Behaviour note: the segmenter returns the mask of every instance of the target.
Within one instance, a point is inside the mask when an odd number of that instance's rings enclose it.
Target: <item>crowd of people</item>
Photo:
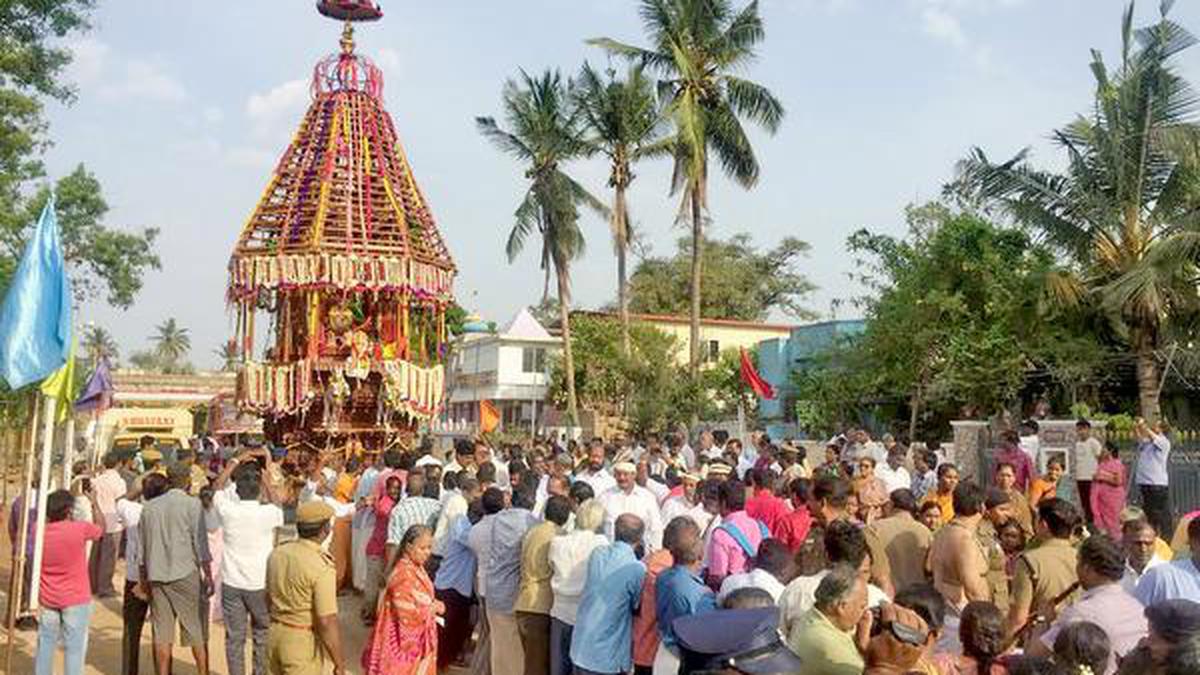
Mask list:
[[[124,558],[122,675],[138,675],[144,625],[149,621],[155,674],[170,674],[174,644],[190,647],[200,675],[209,672],[211,622],[224,623],[224,659],[230,675],[299,674],[431,675],[455,666],[476,675],[671,675],[713,671],[815,675],[1200,674],[1200,517],[1182,515],[1177,533],[1165,495],[1167,430],[1139,422],[1135,478],[1142,507],[1126,505],[1128,476],[1115,448],[1100,442],[1081,419],[1071,457],[1043,456],[1028,428],[1003,434],[983,477],[966,476],[935,447],[914,447],[852,429],[826,442],[823,457],[757,432],[746,441],[704,431],[691,443],[686,435],[495,447],[483,440],[460,440],[444,458],[427,446],[411,451],[328,453],[264,449],[180,451],[168,462],[148,438],[138,452],[109,454],[97,471],[79,470],[71,488],[48,494],[35,675],[48,675],[60,644],[68,675],[81,673],[94,597],[114,597],[117,560]],[[341,632],[345,621],[362,621],[371,633],[360,655],[346,654]],[[28,506],[19,498],[10,511],[9,532],[16,550],[19,513]],[[361,595],[360,612],[339,614],[339,595]]]

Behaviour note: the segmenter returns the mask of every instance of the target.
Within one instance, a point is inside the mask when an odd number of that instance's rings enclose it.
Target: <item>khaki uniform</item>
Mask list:
[[[267,655],[267,672],[271,675],[320,675],[325,671],[327,658],[324,648],[320,645],[314,624],[317,618],[337,614],[336,571],[332,558],[323,552],[318,543],[310,540],[297,540],[280,545],[270,555],[267,566],[266,585],[271,611],[271,623],[268,634]]]
[[[1025,552],[1018,557],[1011,590],[1011,602],[1014,607],[1029,607],[1029,617],[1045,612],[1056,598],[1078,581],[1076,573],[1077,551],[1068,540],[1050,538],[1036,548]]]
[[[876,534],[884,549],[889,562],[893,585],[897,591],[916,585],[927,583],[926,566],[928,554],[934,535],[923,525],[906,512],[901,511],[895,515],[875,521],[868,529]]]
[[[1020,492],[1015,490],[1012,492],[1007,493],[1015,517],[1025,535],[1026,541],[1032,540],[1035,534],[1033,523],[1032,512],[1027,498]]]
[[[988,567],[986,578],[991,593],[992,601],[1003,613],[1007,614],[1010,603],[1009,582],[1006,570],[1006,556],[999,542],[995,528],[991,521],[984,519],[977,528],[976,534],[979,544],[987,559]]]

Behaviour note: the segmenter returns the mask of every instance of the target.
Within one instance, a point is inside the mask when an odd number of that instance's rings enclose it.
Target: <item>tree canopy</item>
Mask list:
[[[765,320],[774,309],[798,319],[807,319],[815,317],[802,303],[816,287],[799,271],[799,263],[809,250],[808,244],[796,238],[785,238],[773,249],[762,251],[754,245],[750,235],[742,233],[725,240],[705,239],[701,317],[755,321]],[[679,238],[676,251],[671,257],[647,257],[638,263],[630,280],[631,312],[650,314],[685,315],[689,312],[692,256],[692,238]]]

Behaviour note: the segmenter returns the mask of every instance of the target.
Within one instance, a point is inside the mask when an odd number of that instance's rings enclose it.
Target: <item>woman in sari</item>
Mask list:
[[[376,621],[361,660],[365,675],[436,675],[437,640],[436,617],[445,611],[444,605],[436,599],[433,584],[425,570],[425,565],[431,554],[432,533],[429,527],[415,524],[407,530],[399,545],[400,554],[389,576],[386,588],[380,597],[376,612]]]
[[[1094,474],[1090,496],[1090,507],[1097,528],[1119,542],[1122,536],[1122,526],[1120,515],[1125,506],[1126,488],[1126,469],[1119,458],[1118,449],[1113,441],[1109,441],[1106,446],[1104,455]]]

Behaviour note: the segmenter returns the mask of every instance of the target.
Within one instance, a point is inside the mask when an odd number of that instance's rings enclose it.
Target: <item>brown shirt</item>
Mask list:
[[[1077,552],[1068,540],[1053,538],[1045,541],[1035,549],[1024,552],[1018,558],[1012,584],[1011,601],[1013,606],[1027,608],[1031,615],[1048,609],[1053,600],[1078,581],[1076,573]]]
[[[926,582],[926,560],[934,536],[924,525],[913,518],[908,512],[900,511],[895,515],[875,521],[869,529],[874,530],[889,562],[893,585],[897,591]]]
[[[520,584],[513,611],[543,614],[549,614],[553,601],[553,595],[551,584],[553,573],[549,560],[549,552],[550,544],[560,529],[553,522],[545,521],[527,530],[522,544],[520,574]]]
[[[991,521],[985,519],[980,523],[976,533],[981,549],[985,552],[988,564],[987,581],[991,594],[993,603],[1003,612],[1007,614],[1010,602],[1009,581],[1006,569],[1007,558],[999,543],[995,528]]]
[[[310,540],[300,539],[279,546],[270,555],[267,563],[266,584],[272,621],[295,627],[312,627],[318,618],[337,614],[336,570],[332,559],[322,551],[318,543]]]

